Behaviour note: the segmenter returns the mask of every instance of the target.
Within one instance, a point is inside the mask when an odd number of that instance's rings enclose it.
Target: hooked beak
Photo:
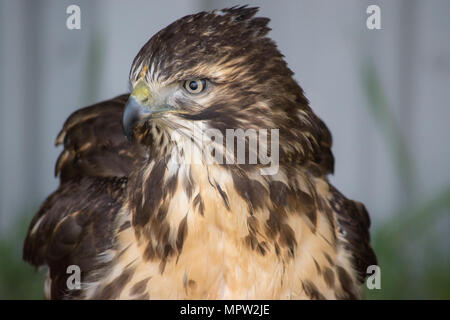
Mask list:
[[[142,80],[140,80],[135,87],[128,100],[125,105],[125,108],[123,113],[122,122],[124,133],[129,140],[131,139],[134,127],[139,123],[148,120],[157,114],[173,110],[172,107],[165,105],[161,105],[152,101],[150,91],[146,83]]]
[[[131,95],[126,103],[125,108],[123,114],[122,122],[124,133],[130,141],[133,129],[138,122],[148,119],[151,115],[151,111],[147,108],[142,106],[133,95]]]

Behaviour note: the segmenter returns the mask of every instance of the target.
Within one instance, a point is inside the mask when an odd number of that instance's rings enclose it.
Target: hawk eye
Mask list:
[[[192,94],[196,94],[200,93],[204,91],[206,87],[206,80],[204,79],[199,79],[197,80],[186,80],[183,85],[186,91]]]

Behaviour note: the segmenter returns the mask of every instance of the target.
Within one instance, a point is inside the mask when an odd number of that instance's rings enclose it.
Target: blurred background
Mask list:
[[[261,7],[259,15],[271,18],[271,37],[275,40],[311,103],[312,108],[326,123],[333,134],[336,169],[331,181],[348,197],[363,202],[369,210],[372,220],[372,239],[381,269],[381,290],[366,290],[365,296],[370,299],[450,299],[450,293],[450,46],[450,0],[407,0],[389,1],[371,0],[313,1],[212,1],[200,0],[164,1],[120,1],[0,0],[0,299],[42,299],[44,273],[36,271],[21,260],[22,245],[29,222],[43,200],[57,187],[58,181],[53,175],[54,164],[60,149],[54,148],[54,140],[65,119],[76,109],[127,92],[129,69],[133,58],[146,41],[159,30],[182,16],[204,10],[218,9],[238,4],[249,4]],[[66,25],[66,9],[71,3],[81,7],[81,30],[67,30]],[[381,8],[381,30],[370,30],[366,28],[367,7],[373,3]]]

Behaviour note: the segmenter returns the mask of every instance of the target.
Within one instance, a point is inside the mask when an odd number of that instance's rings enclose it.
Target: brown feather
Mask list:
[[[121,131],[121,122],[122,112],[127,95],[81,109],[69,117],[57,139],[57,144],[64,142],[64,149],[59,157],[56,167],[56,173],[60,175],[60,187],[47,198],[31,222],[24,245],[23,258],[34,266],[48,265],[51,282],[51,298],[66,298],[78,296],[79,292],[67,290],[66,282],[67,276],[66,270],[69,265],[79,265],[84,276],[101,267],[96,261],[98,255],[111,247],[113,243],[114,219],[123,202],[128,175],[137,162],[142,160],[138,147],[130,144],[124,137]]]

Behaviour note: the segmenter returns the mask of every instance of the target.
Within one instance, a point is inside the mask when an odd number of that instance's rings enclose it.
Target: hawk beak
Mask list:
[[[152,96],[147,85],[143,80],[139,80],[125,105],[125,108],[123,113],[122,122],[124,133],[129,140],[131,139],[134,127],[139,123],[150,119],[161,113],[173,110],[172,107],[165,105],[161,105],[151,100]]]
[[[150,118],[151,114],[151,110],[143,106],[139,103],[134,95],[131,95],[125,105],[125,108],[123,113],[122,122],[124,133],[129,140],[130,140],[134,128],[137,123],[144,120]]]

